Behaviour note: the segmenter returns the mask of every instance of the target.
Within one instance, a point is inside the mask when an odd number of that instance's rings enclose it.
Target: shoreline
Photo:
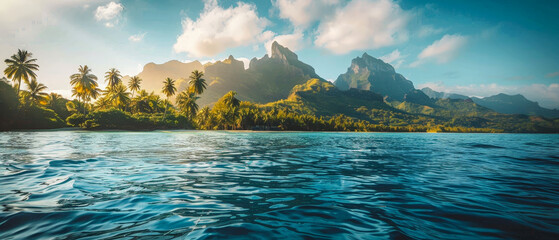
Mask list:
[[[84,129],[77,127],[64,127],[66,128],[44,129],[16,129],[4,131],[0,131],[0,133],[9,132],[76,132],[80,131],[85,132],[159,132],[192,132],[196,131],[201,132],[214,132],[237,133],[411,133],[434,134],[559,134],[559,133],[522,132],[498,132],[494,133],[486,132],[429,132],[397,131],[311,131],[281,130],[212,130],[190,129],[140,129],[136,130],[124,129]]]

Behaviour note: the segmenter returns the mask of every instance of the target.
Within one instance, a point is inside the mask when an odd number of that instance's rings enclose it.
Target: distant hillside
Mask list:
[[[552,118],[559,118],[559,110],[553,110],[541,107],[537,102],[530,101],[520,94],[514,95],[509,95],[501,93],[493,96],[482,98],[472,97],[473,102],[479,105],[493,110],[500,113],[509,114],[517,114],[534,115]],[[463,95],[450,93],[440,92],[435,91],[429,88],[423,88],[422,91],[431,98],[438,99],[467,99],[468,97]]]
[[[462,100],[470,98],[468,96],[457,94],[451,93],[439,92],[435,91],[428,87],[424,87],[426,88],[421,89],[421,91],[431,98],[438,99],[444,98],[455,99],[462,99]]]
[[[535,115],[542,116],[550,118],[559,118],[559,110],[553,110],[540,107],[538,103],[528,100],[524,96],[519,94],[515,95],[509,95],[501,93],[493,96],[482,98],[472,98],[472,100],[478,104],[494,110],[501,113],[510,114],[518,114]]]
[[[358,57],[352,60],[352,62],[346,73],[339,76],[333,84],[343,91],[352,88],[364,90],[369,90],[382,95],[388,97],[388,100],[403,100],[406,94],[414,90],[413,83],[400,74],[395,72],[395,70],[391,65],[386,63],[365,53],[360,57]]]
[[[354,89],[346,91],[342,91],[338,89],[331,83],[324,80],[316,79],[310,79],[306,83],[295,86],[287,99],[265,104],[269,107],[287,107],[298,112],[322,116],[333,116],[338,114],[342,114],[361,119],[366,119],[367,115],[357,112],[358,109],[364,107],[382,109],[394,109],[384,103],[381,95],[369,91]]]
[[[442,126],[449,129],[455,128],[470,129],[493,129],[508,132],[552,132],[557,131],[559,122],[525,115],[516,115],[502,114],[478,105],[470,99],[463,100],[457,99],[441,99],[428,101],[426,105],[405,101],[392,101],[393,107],[386,103],[380,95],[367,90],[351,89],[342,92],[329,82],[317,79],[311,79],[305,83],[295,86],[287,99],[265,104],[260,107],[267,109],[286,109],[293,112],[318,116],[331,117],[341,114],[357,119],[367,121],[373,124],[378,124],[389,126],[418,128],[433,126]],[[426,96],[418,90],[407,96]]]

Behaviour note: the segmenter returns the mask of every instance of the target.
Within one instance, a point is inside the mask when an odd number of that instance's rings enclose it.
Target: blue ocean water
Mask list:
[[[559,135],[505,134],[351,133],[231,132],[208,131],[131,132],[40,131],[36,132],[0,132],[0,239],[299,239],[559,239]]]

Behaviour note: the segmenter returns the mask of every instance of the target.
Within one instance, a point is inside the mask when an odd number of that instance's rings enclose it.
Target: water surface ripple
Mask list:
[[[559,135],[499,134],[343,133],[291,133],[287,132],[255,133],[192,131],[120,132],[49,131],[43,132],[0,132],[0,239],[266,239],[559,239]]]

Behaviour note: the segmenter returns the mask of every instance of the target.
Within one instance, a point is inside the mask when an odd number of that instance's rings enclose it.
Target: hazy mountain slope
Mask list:
[[[329,117],[341,114],[372,123],[388,126],[430,128],[430,126],[436,126],[448,128],[489,129],[502,130],[506,132],[557,132],[559,128],[559,120],[549,120],[538,117],[531,117],[524,115],[518,115],[502,114],[478,105],[470,99],[463,100],[457,99],[440,99],[430,101],[428,106],[406,101],[400,102],[394,108],[385,103],[381,95],[365,90],[352,89],[344,91],[339,90],[329,82],[317,79],[311,79],[305,83],[295,86],[287,99],[265,104],[262,108],[270,108],[287,109],[294,112]],[[391,104],[399,102],[392,101]]]
[[[518,114],[535,115],[542,116],[550,118],[559,118],[559,110],[555,110],[547,109],[542,107],[536,102],[531,101],[527,99],[522,95],[519,94],[515,95],[509,95],[501,93],[493,96],[482,98],[472,98],[472,100],[478,104],[494,110],[501,113],[510,114]]]
[[[195,61],[187,63],[184,63],[176,60],[172,60],[162,64],[149,63],[145,65],[142,71],[137,75],[142,79],[141,88],[146,90],[150,92],[153,91],[157,94],[160,94],[163,86],[163,81],[168,77],[177,80],[177,86],[179,86],[182,82],[183,86],[186,81],[190,75],[192,71],[197,70],[201,71],[204,69],[202,65],[199,61]],[[129,76],[125,76],[122,80],[127,83]]]
[[[162,64],[147,64],[139,75],[143,79],[142,88],[160,93],[163,81],[167,76],[177,80],[177,88],[180,92],[188,87],[188,78],[193,70],[199,70],[204,71],[204,76],[209,86],[198,101],[199,106],[209,105],[215,102],[226,93],[230,91],[237,91],[239,99],[259,103],[265,103],[287,98],[292,88],[296,85],[301,84],[312,78],[323,79],[315,73],[314,68],[298,60],[297,55],[288,49],[275,42],[271,45],[271,57],[266,55],[260,59],[253,58],[248,69],[244,69],[243,62],[236,59],[232,56],[225,60],[207,64],[203,66],[197,61],[189,63],[182,63],[178,61],[172,61]]]
[[[435,91],[428,87],[424,87],[426,88],[421,89],[421,91],[431,98],[437,99],[441,98],[458,99],[468,99],[469,97],[464,95],[451,93],[439,92]]]
[[[493,96],[482,98],[472,97],[473,102],[479,105],[493,110],[500,113],[509,114],[517,114],[536,115],[551,118],[559,118],[559,110],[553,110],[541,107],[537,102],[530,101],[520,94],[514,95],[510,95],[501,93]],[[437,92],[427,87],[420,90],[430,97],[436,99],[441,99],[445,98],[452,99],[468,99],[469,97],[463,95],[441,92]]]
[[[413,83],[401,75],[395,72],[394,68],[390,65],[365,53],[360,57],[358,57],[352,60],[352,62],[346,73],[340,75],[336,80],[334,84],[341,90],[345,90],[353,88],[372,91],[388,97],[389,100],[403,100],[405,95],[406,94],[414,89]]]

